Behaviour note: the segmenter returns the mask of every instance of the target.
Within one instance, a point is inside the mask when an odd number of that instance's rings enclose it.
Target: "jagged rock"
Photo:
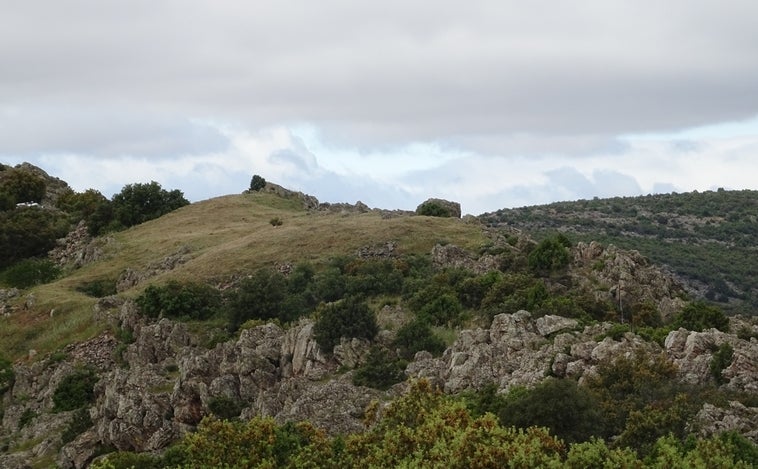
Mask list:
[[[299,376],[314,380],[319,380],[330,371],[329,360],[321,351],[313,335],[313,321],[309,319],[304,319],[296,326],[286,332],[282,345],[282,355],[285,359],[283,365],[284,377]]]
[[[388,241],[388,242],[360,248],[356,254],[358,258],[367,259],[383,259],[392,258],[396,256],[397,243],[393,241]]]
[[[279,185],[269,182],[267,182],[265,186],[261,191],[262,192],[274,194],[280,197],[288,199],[292,199],[300,201],[306,210],[315,210],[319,209],[319,202],[316,197],[300,192],[289,190]]]
[[[93,430],[88,430],[80,435],[73,441],[67,444],[61,448],[57,462],[60,468],[69,469],[67,468],[81,469],[87,467],[97,453],[100,441],[98,434]]]
[[[116,291],[119,293],[126,291],[134,287],[146,279],[145,274],[136,270],[131,268],[127,268],[120,274],[116,282]]]
[[[494,256],[486,254],[478,258],[474,258],[474,256],[460,247],[450,244],[446,245],[436,244],[432,250],[432,262],[435,267],[440,268],[459,268],[466,269],[478,274],[482,274],[497,268],[498,264],[498,260]]]
[[[339,345],[334,346],[333,357],[339,366],[345,367],[351,369],[356,367],[364,362],[370,347],[370,342],[364,339],[359,339],[355,338],[351,339],[342,338]]]
[[[560,331],[575,329],[579,323],[577,320],[570,318],[565,318],[561,316],[551,315],[547,315],[537,319],[535,322],[536,329],[539,334],[545,337]]]
[[[425,201],[417,207],[416,214],[421,214],[424,207],[432,204],[440,207],[448,213],[450,217],[461,218],[461,208],[459,203],[442,199],[434,198],[430,198]]]
[[[701,436],[707,437],[727,431],[737,431],[758,445],[758,407],[747,407],[737,401],[730,401],[727,408],[723,408],[707,403],[705,403],[689,427],[696,429]]]

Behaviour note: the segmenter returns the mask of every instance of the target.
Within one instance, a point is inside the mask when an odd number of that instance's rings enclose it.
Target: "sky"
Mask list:
[[[431,196],[460,201],[464,213],[478,214],[503,208],[590,198],[718,189],[758,189],[758,2],[733,0],[448,1],[248,0],[0,0],[0,163],[32,162],[81,191],[94,187],[109,198],[128,183],[157,181],[166,189],[180,189],[192,201],[244,191],[253,175],[316,196],[321,202],[363,202],[372,207],[412,209]]]

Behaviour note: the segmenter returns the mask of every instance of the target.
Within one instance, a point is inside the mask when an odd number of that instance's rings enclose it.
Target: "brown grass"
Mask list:
[[[171,271],[153,278],[123,295],[134,296],[151,282],[162,282],[170,279],[208,281],[222,279],[236,273],[247,272],[279,263],[308,261],[317,266],[336,255],[352,255],[363,246],[395,241],[401,253],[428,253],[437,242],[447,242],[474,249],[482,245],[485,239],[478,225],[465,223],[460,220],[424,217],[401,217],[384,219],[377,213],[353,214],[348,215],[305,212],[298,202],[273,195],[257,193],[219,197],[187,206],[160,218],[112,235],[112,240],[106,245],[104,259],[70,273],[56,282],[34,288],[35,306],[31,311],[18,311],[9,318],[0,318],[0,353],[14,359],[27,355],[29,349],[36,349],[41,355],[55,351],[70,343],[87,339],[102,332],[107,325],[94,323],[91,310],[96,300],[76,291],[77,286],[99,279],[116,279],[127,267],[141,271],[182,249],[188,249],[191,260]],[[284,223],[280,226],[271,226],[270,219],[279,217]],[[55,315],[50,316],[50,309],[55,309]]]

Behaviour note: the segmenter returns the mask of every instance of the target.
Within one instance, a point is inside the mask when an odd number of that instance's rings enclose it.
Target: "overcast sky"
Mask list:
[[[109,197],[127,183],[157,181],[168,189],[179,188],[193,201],[245,190],[253,174],[331,202],[363,202],[373,207],[411,209],[430,196],[461,201],[464,213],[477,214],[502,208],[584,198],[710,189],[758,189],[758,2],[751,0],[442,1],[224,0],[22,1],[0,0],[0,162],[13,165],[26,160],[69,182],[77,191],[95,187]]]

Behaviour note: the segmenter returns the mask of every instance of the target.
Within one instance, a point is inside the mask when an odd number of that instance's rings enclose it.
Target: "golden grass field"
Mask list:
[[[437,242],[448,242],[473,250],[487,242],[479,225],[466,223],[458,219],[406,216],[383,219],[379,213],[350,214],[311,212],[305,211],[298,200],[283,198],[272,194],[255,193],[220,197],[192,204],[154,220],[111,235],[102,260],[70,272],[55,282],[33,288],[21,296],[34,295],[34,306],[27,310],[18,310],[7,318],[0,318],[0,354],[12,359],[24,358],[32,348],[40,357],[69,345],[101,334],[108,326],[94,321],[92,311],[96,299],[75,290],[81,285],[100,279],[114,280],[127,268],[142,271],[181,250],[188,251],[189,261],[168,272],[154,277],[121,295],[134,296],[151,283],[173,279],[218,282],[237,274],[274,266],[278,263],[309,261],[317,267],[333,256],[354,254],[360,247],[395,241],[401,254],[430,252]],[[275,216],[282,220],[282,226],[273,226],[270,222]]]

